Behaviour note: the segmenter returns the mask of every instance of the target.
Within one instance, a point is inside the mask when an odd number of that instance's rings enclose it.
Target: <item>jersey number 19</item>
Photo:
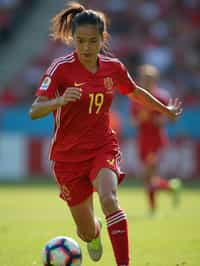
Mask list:
[[[89,104],[89,114],[91,114],[95,112],[97,114],[99,113],[104,102],[104,94],[102,93],[90,93],[89,96],[90,101]]]

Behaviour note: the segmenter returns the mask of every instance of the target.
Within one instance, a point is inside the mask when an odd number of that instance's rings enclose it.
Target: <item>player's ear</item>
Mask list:
[[[101,37],[101,46],[100,44],[101,48],[102,49],[103,49],[105,45],[106,41],[107,43],[108,37],[108,33],[107,32],[103,32],[102,36]]]
[[[73,47],[75,47],[75,41],[73,37],[71,40],[70,46],[71,45]]]
[[[103,32],[102,37],[102,39],[103,43],[108,41],[109,36],[108,32]]]

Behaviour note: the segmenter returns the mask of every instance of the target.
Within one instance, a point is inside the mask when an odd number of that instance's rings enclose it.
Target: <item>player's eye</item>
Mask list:
[[[96,37],[95,39],[91,39],[90,42],[92,43],[96,43],[97,41]]]

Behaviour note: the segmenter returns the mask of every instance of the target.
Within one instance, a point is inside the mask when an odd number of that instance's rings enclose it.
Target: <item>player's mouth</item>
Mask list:
[[[91,58],[92,56],[92,54],[90,53],[83,53],[83,56],[86,58]]]

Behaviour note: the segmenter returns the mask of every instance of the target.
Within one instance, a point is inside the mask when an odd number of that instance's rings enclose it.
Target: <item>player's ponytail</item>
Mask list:
[[[72,35],[72,22],[74,17],[85,10],[85,8],[84,6],[80,4],[75,2],[71,2],[68,6],[68,8],[64,9],[57,14],[52,20],[51,35],[52,36],[54,40],[60,40],[66,43],[69,43],[71,39]]]
[[[104,45],[102,48],[101,52],[108,55],[112,56],[112,52],[111,51],[108,43],[109,35],[107,31],[107,26],[108,22],[107,18],[103,12],[95,11],[96,10],[86,9],[83,5],[79,4],[81,3],[71,2],[66,9],[63,10],[56,15],[52,20],[51,36],[52,36],[54,40],[59,40],[65,43],[69,44],[78,26],[87,25],[92,25],[96,26],[98,30],[104,41]]]

